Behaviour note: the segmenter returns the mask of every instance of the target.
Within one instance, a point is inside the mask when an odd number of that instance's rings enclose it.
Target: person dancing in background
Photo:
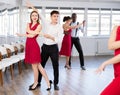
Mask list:
[[[59,54],[62,55],[66,56],[66,61],[65,68],[70,69],[71,67],[69,65],[69,59],[71,55],[71,32],[72,30],[70,29],[75,29],[80,27],[83,23],[77,24],[79,25],[71,26],[70,25],[72,21],[72,18],[68,16],[66,16],[63,18],[63,22],[66,22],[63,24],[64,36],[62,43],[61,49]]]
[[[114,78],[112,82],[102,91],[100,95],[120,95],[120,26],[115,26],[112,31],[111,34],[110,39],[109,37],[108,47],[110,50],[114,50],[114,57],[102,63],[96,71],[96,73],[100,73],[106,69],[104,68],[108,65],[113,64],[114,70]]]
[[[71,49],[73,46],[74,45],[77,50],[79,54],[79,58],[82,71],[83,70],[85,70],[84,63],[83,51],[81,46],[79,36],[78,37],[77,32],[80,32],[77,30],[81,29],[82,31],[82,28],[78,27],[80,28],[72,29],[71,36],[72,36],[71,39]],[[76,13],[73,13],[72,16],[72,21],[71,26],[74,26],[78,24],[78,22],[76,22],[77,18],[77,17]],[[70,55],[69,65],[71,66],[71,57]],[[83,22],[83,27],[85,24],[85,19]]]
[[[48,88],[45,90],[49,91],[51,89],[51,85],[52,81],[51,80],[49,81],[48,77],[45,70],[43,68],[41,64],[40,65],[41,61],[40,48],[36,40],[36,37],[37,39],[38,35],[29,34],[29,32],[40,32],[42,27],[41,26],[39,22],[39,16],[38,12],[34,11],[32,11],[30,15],[30,17],[31,23],[28,23],[27,26],[27,30],[26,28],[27,33],[26,34],[22,34],[18,33],[16,34],[21,37],[24,36],[28,37],[27,38],[26,40],[25,55],[25,63],[33,65],[32,66],[32,67],[34,74],[34,82],[29,88],[29,90],[35,90],[38,86],[38,70],[39,70],[41,74],[42,74],[46,81]]]

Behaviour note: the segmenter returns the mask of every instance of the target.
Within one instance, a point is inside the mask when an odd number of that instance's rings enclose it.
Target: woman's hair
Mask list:
[[[32,11],[30,14],[30,19],[32,24],[33,22],[31,17],[33,13],[37,13],[38,17],[37,23],[40,23],[39,18],[39,13],[36,11]]]
[[[69,16],[65,16],[63,19],[63,23],[64,22],[68,20],[73,19]]]

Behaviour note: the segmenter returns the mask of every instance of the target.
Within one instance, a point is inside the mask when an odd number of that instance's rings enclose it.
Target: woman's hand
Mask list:
[[[22,37],[23,37],[23,34],[17,33],[16,34],[17,36]]]
[[[100,73],[105,70],[106,65],[105,64],[104,62],[103,64],[101,64],[95,72],[98,74],[99,73]]]

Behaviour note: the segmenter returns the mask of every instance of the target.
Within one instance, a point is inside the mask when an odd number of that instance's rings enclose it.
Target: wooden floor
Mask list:
[[[94,57],[85,57],[85,65],[87,70],[85,71],[81,70],[80,67],[78,57],[73,57],[72,60],[72,69],[70,70],[65,69],[64,66],[65,62],[65,58],[60,58],[60,73],[59,84],[60,90],[55,92],[52,85],[52,90],[49,92],[46,91],[47,86],[45,81],[43,78],[41,85],[42,83],[41,87],[34,91],[29,91],[28,88],[31,83],[33,83],[33,73],[31,67],[30,67],[27,69],[26,70],[24,66],[23,69],[22,73],[20,76],[18,73],[17,66],[15,69],[14,76],[14,80],[11,80],[9,71],[8,70],[5,74],[4,72],[4,86],[2,87],[0,87],[0,95],[99,95],[100,92],[110,83],[113,78],[113,71],[112,66],[108,66],[105,71],[100,75],[96,75],[94,72],[99,65],[105,60],[112,57],[113,56],[98,56]],[[46,69],[49,79],[53,80],[53,71],[51,63],[51,61],[48,61],[45,69]]]

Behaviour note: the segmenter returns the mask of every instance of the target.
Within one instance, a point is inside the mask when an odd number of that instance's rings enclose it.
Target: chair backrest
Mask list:
[[[3,44],[3,46],[11,50],[11,52],[15,52],[14,46],[9,44]]]
[[[1,55],[6,55],[7,53],[6,47],[0,46],[0,49]]]

